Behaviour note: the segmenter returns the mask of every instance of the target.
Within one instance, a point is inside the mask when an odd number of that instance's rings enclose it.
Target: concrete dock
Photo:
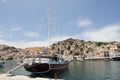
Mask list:
[[[8,74],[0,74],[0,80],[66,80],[64,79],[57,79],[45,78],[39,78],[41,77],[37,78],[31,78],[27,76],[18,75],[14,76],[8,76]]]

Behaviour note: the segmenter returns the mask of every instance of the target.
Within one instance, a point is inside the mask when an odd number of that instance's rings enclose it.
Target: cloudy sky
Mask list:
[[[120,0],[0,0],[0,44],[5,44],[11,46],[19,47],[21,48],[39,46],[44,46],[48,45],[48,30],[47,32],[48,26],[48,6],[52,7],[51,8],[51,16],[50,35],[50,42],[52,43],[56,42],[60,40],[60,32],[62,40],[65,39],[72,37],[73,38],[85,40],[100,41],[120,41]]]

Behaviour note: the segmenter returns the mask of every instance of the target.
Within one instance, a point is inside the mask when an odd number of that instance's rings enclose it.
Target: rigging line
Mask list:
[[[60,33],[59,31],[60,39],[60,58],[62,54],[61,55],[62,51],[61,53],[62,49],[62,45],[61,40],[62,39],[61,32],[60,21],[59,24],[59,29]]]
[[[58,21],[58,31],[60,42],[60,47],[59,45],[60,53],[60,58],[61,56],[62,46],[61,42],[62,38],[61,33],[61,28],[60,21]]]
[[[39,26],[37,30],[38,33],[41,29],[42,27],[42,26],[45,21],[47,17],[48,12],[48,8],[45,14],[42,18],[40,22],[40,23],[37,24],[37,26]]]
[[[50,42],[50,33],[51,21],[51,6],[49,6],[48,9],[48,52],[49,54]]]

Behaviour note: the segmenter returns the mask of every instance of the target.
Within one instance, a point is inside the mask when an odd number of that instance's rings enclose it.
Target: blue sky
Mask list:
[[[66,39],[71,37],[74,38],[86,40],[97,41],[120,41],[120,0],[0,0],[0,44],[4,44],[21,48],[39,46],[46,46],[48,43],[47,26],[48,28],[48,7],[50,4],[51,8],[51,20],[50,35],[50,39],[51,43],[53,43],[59,41],[60,39],[59,32],[60,34],[61,31],[62,39]]]

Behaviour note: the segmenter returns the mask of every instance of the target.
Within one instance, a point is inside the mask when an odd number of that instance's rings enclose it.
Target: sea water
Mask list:
[[[100,60],[102,61],[84,61],[82,62],[78,61],[74,61],[69,65],[69,69],[64,72],[60,73],[57,74],[57,77],[61,79],[70,80],[120,80],[120,61],[104,61]],[[4,73],[11,69],[17,65],[17,62],[13,60],[12,61],[8,61],[2,66],[4,67],[0,67],[0,73]],[[24,75],[33,77],[37,77],[35,76],[28,72],[22,67],[13,72],[13,74],[18,75]],[[37,75],[38,78],[39,76],[42,77],[54,77],[54,74],[50,75],[50,74],[48,75],[43,75],[45,76]]]

